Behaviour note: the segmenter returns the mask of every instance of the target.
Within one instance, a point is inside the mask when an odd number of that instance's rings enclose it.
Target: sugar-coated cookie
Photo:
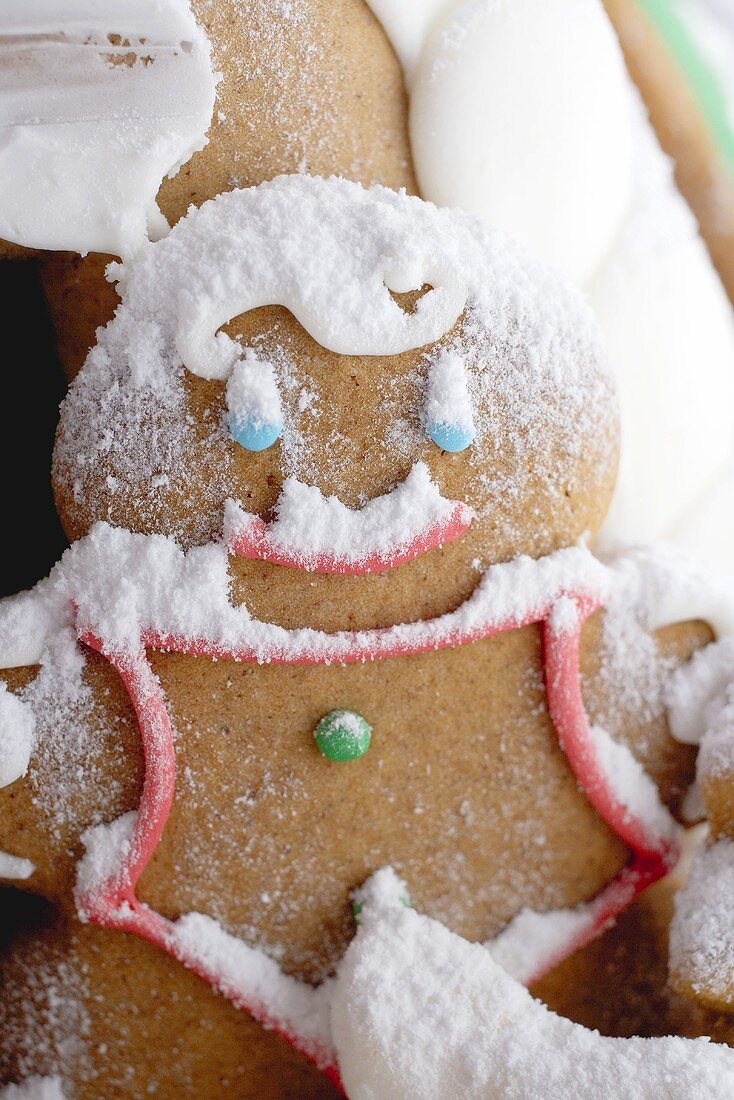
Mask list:
[[[724,293],[625,70],[621,51],[599,1],[414,0],[399,11],[380,0],[154,0],[125,9],[75,0],[65,13],[37,0],[24,11],[8,9],[0,68],[0,104],[18,147],[18,177],[6,178],[0,236],[49,251],[40,261],[72,384],[62,407],[51,476],[60,517],[72,545],[44,582],[0,604],[0,880],[39,900],[34,920],[21,911],[0,953],[0,1077],[3,1100],[120,1095],[355,1098],[608,1096],[731,1095],[734,1055],[726,1046],[601,1037],[548,1011],[525,990],[601,933],[678,862],[682,819],[709,813],[713,842],[698,854],[671,927],[673,979],[685,994],[728,1009],[733,980],[719,901],[732,843],[728,728],[734,595],[728,582],[670,548],[619,549],[620,540],[666,533],[684,542],[711,518],[702,494],[725,484],[732,419],[734,328]],[[40,164],[65,216],[43,206]]]
[[[675,861],[679,840],[673,816],[691,777],[692,754],[668,736],[662,691],[672,668],[711,633],[680,619],[704,617],[719,634],[728,626],[727,610],[678,559],[641,554],[603,565],[584,545],[602,521],[616,466],[616,410],[608,369],[592,314],[579,294],[483,221],[381,188],[296,175],[226,194],[190,213],[164,238],[113,270],[123,302],[73,384],[62,411],[53,473],[60,511],[74,545],[38,589],[0,604],[2,651],[8,686],[0,697],[3,756],[0,833],[7,877],[55,902],[67,924],[77,919],[144,938],[282,1035],[338,1084],[340,1055],[329,1017],[330,981],[354,928],[349,896],[376,870],[397,866],[420,910],[488,948],[508,970],[529,981],[596,933]],[[80,1060],[68,1063],[42,1012],[23,1053],[23,1074],[60,1075],[91,1096],[106,1057],[82,1035]],[[249,1028],[241,1057],[261,1065],[284,1094],[292,1078],[270,1037]],[[17,1040],[0,1041],[6,1072],[17,1073]],[[170,1093],[187,1085],[184,1064],[169,1066]],[[238,1096],[259,1095],[255,1078],[232,1086]],[[11,998],[6,1035],[23,1029]],[[518,951],[531,921],[536,951]],[[34,1050],[54,1050],[42,1065]]]

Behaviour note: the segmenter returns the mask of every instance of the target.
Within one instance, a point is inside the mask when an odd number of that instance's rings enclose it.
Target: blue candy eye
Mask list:
[[[249,451],[258,452],[266,449],[276,442],[282,433],[282,424],[275,424],[252,418],[245,418],[241,419],[232,414],[229,421],[231,435],[236,442]]]
[[[235,441],[249,451],[256,452],[264,450],[277,441],[283,430],[282,412],[275,374],[271,363],[260,361],[251,349],[246,349],[242,360],[235,365],[227,386],[228,420],[230,432]]]
[[[472,443],[476,435],[471,403],[468,390],[465,364],[458,354],[446,351],[430,368],[425,415],[426,431],[431,440],[443,450],[454,453],[464,450]]]
[[[467,448],[473,441],[475,437],[473,426],[449,423],[445,421],[439,422],[430,421],[427,426],[427,432],[432,441],[443,450],[453,453],[459,452]]]

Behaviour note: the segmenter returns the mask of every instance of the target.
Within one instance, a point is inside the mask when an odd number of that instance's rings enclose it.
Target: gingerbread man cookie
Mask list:
[[[480,220],[383,189],[303,176],[228,193],[192,212],[165,238],[113,270],[123,302],[64,401],[53,472],[60,511],[74,544],[47,582],[0,607],[7,687],[2,696],[5,789],[0,793],[0,840],[7,874],[54,903],[43,937],[19,933],[6,958],[2,1054],[6,1074],[45,1076],[92,1097],[102,1075],[176,1091],[197,1087],[199,1094],[290,1095],[299,1076],[324,1093],[341,1082],[343,1043],[333,1026],[333,973],[355,928],[350,896],[371,874],[391,865],[407,880],[414,904],[461,935],[482,942],[507,971],[530,981],[599,931],[677,859],[677,827],[669,811],[685,790],[692,760],[667,734],[655,680],[709,632],[680,624],[656,645],[649,632],[700,608],[677,575],[642,556],[603,566],[583,544],[600,524],[615,479],[616,423],[611,384],[591,313],[577,293]],[[239,1069],[223,1083],[205,1036],[224,1018],[220,1002],[177,975],[183,965],[263,1026],[223,1023],[241,1038]],[[153,988],[172,1006],[167,1021],[208,1020],[185,1061],[155,1068],[164,1025],[146,997]],[[115,1003],[105,940],[138,937],[135,987]],[[321,1085],[273,1039],[273,1029],[326,1074]],[[48,1000],[61,981],[72,1012],[59,1023]],[[55,974],[28,1005],[28,973]],[[519,951],[530,927],[536,951]],[[110,1047],[103,1026],[124,1037]]]
[[[75,31],[50,25],[42,4],[16,35],[59,39],[135,96],[140,65],[167,96],[176,66],[191,74],[194,112],[181,111],[142,189],[131,160],[133,207],[114,201],[114,221],[89,221],[119,236],[78,247],[116,247],[126,258],[102,279],[106,258],[44,260],[51,297],[80,359],[95,344],[64,405],[54,462],[54,492],[72,547],[45,583],[0,607],[0,873],[44,901],[20,921],[1,959],[0,1074],[29,1095],[335,1096],[462,1094],[494,1084],[501,1097],[577,1089],[598,1062],[606,1090],[643,1084],[650,1096],[672,1074],[724,1097],[732,1086],[728,1052],[664,1042],[640,1078],[638,1044],[608,1046],[547,1016],[521,989],[600,931],[676,862],[680,839],[675,819],[693,771],[694,749],[670,739],[665,718],[665,681],[695,646],[727,635],[726,603],[676,558],[639,552],[602,564],[587,547],[604,519],[616,476],[617,438],[613,388],[593,317],[577,293],[483,221],[386,190],[315,177],[333,172],[414,190],[401,60],[416,112],[415,57],[375,2],[398,53],[363,2],[196,3],[160,2],[135,9],[120,41],[79,5]],[[575,62],[598,80],[623,148],[631,147],[623,69],[608,27],[588,6]],[[458,1030],[434,1062],[395,1030],[407,1009],[415,1020],[451,968],[478,976],[452,992]],[[588,194],[583,245],[600,254],[614,239],[636,177],[622,156],[619,184]],[[375,968],[405,986],[398,963],[438,946],[441,964],[409,1003],[374,988]],[[512,1005],[511,1042],[482,1048],[465,1010],[493,983],[502,993],[486,1001],[491,1023]],[[530,1024],[548,1061],[564,1042],[575,1054],[539,1082],[536,1059],[516,1060],[519,1021]],[[521,45],[533,5],[517,6],[502,32]],[[157,190],[176,141],[194,156]],[[478,6],[457,4],[432,13],[457,29]],[[425,40],[445,64],[462,36]],[[436,119],[436,88],[427,80],[422,119]],[[720,303],[704,270],[702,292],[716,320]],[[545,30],[558,36],[566,24],[547,9]],[[579,241],[562,234],[557,243],[578,261]],[[594,261],[584,251],[575,278],[586,281]],[[684,217],[685,239],[699,261],[699,245]],[[248,190],[285,169],[302,172]],[[146,127],[119,129],[134,145]],[[589,67],[589,42],[606,64]]]

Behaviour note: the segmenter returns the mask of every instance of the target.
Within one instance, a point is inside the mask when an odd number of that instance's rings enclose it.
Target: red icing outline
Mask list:
[[[650,836],[641,822],[618,800],[599,766],[581,693],[579,673],[579,643],[583,623],[602,605],[587,595],[557,595],[542,608],[523,617],[464,631],[457,629],[438,638],[427,635],[412,642],[390,637],[390,630],[369,631],[370,648],[356,644],[349,652],[337,645],[316,655],[305,650],[294,653],[273,649],[266,655],[252,647],[230,649],[198,639],[147,631],[142,635],[140,652],[133,656],[111,652],[93,633],[83,633],[79,640],[105,657],[118,672],[133,703],[140,726],[145,766],[142,795],[133,836],[126,856],[118,870],[105,881],[77,898],[80,911],[92,923],[142,936],[178,960],[269,1029],[277,1032],[323,1071],[343,1093],[339,1071],[330,1054],[272,1019],[264,1005],[246,1000],[224,977],[208,970],[198,959],[187,955],[172,935],[174,924],[137,899],[136,887],[162,836],[174,796],[176,774],[173,732],[162,689],[149,663],[146,648],[241,661],[269,660],[275,663],[325,664],[334,662],[351,663],[465,644],[533,624],[541,624],[546,695],[549,712],[568,763],[595,810],[631,851],[630,861],[585,908],[585,923],[543,967],[543,973],[605,930],[641,892],[667,874],[679,856],[675,842]],[[562,597],[574,600],[577,611],[573,625],[553,625],[553,608]]]
[[[342,574],[365,574],[385,571],[410,561],[459,538],[468,530],[473,518],[472,510],[462,503],[457,503],[446,518],[429,525],[410,541],[389,551],[374,553],[363,559],[354,559],[324,552],[311,555],[299,554],[272,541],[269,525],[259,516],[252,516],[245,525],[233,534],[229,543],[230,551],[238,557],[262,560],[276,565],[296,568],[315,573]]]

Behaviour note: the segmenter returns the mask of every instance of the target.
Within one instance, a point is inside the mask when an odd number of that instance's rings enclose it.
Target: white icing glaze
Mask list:
[[[728,999],[734,986],[734,924],[732,920],[732,898],[734,894],[734,840],[721,839],[716,842],[700,848],[694,853],[687,884],[676,896],[674,913],[670,928],[670,954],[672,968],[682,969],[688,979],[692,980],[694,991],[698,988]]]
[[[582,905],[572,909],[562,909],[539,912],[524,908],[494,939],[487,941],[485,945],[492,957],[507,973],[525,985],[529,983],[535,975],[543,970],[548,960],[558,957],[575,937],[587,929],[589,922],[588,906]]]
[[[627,746],[615,740],[601,726],[592,726],[590,732],[595,753],[608,780],[612,792],[629,813],[644,822],[649,834],[660,844],[678,839],[680,829],[671,814],[662,802],[657,787]]]
[[[617,41],[596,0],[492,0],[465,0],[455,4],[427,37],[411,85],[410,125],[413,157],[422,194],[433,201],[483,215],[512,234],[533,253],[582,283],[593,273],[614,238],[629,199],[631,183],[631,139],[628,117],[629,85]]]
[[[220,987],[225,989],[229,997],[238,996],[251,1005],[261,1005],[284,1030],[295,1030],[304,1043],[323,1053],[332,1051],[329,1016],[331,984],[328,980],[315,989],[284,973],[275,961],[260,950],[250,947],[237,938],[225,932],[217,922],[204,915],[192,913],[182,916],[175,924],[173,942],[185,955],[203,966],[207,972],[218,976]]]
[[[332,1033],[345,1086],[351,1100],[463,1100],[467,1097],[495,1097],[504,1100],[545,1100],[549,1097],[592,1097],[596,1100],[685,1100],[704,1095],[710,1100],[728,1100],[734,1089],[734,1052],[726,1047],[677,1038],[609,1039],[553,1014],[505,972],[482,946],[468,943],[439,924],[397,902],[400,886],[392,872],[382,871],[363,890],[359,930],[337,972],[332,1003]]]
[[[695,653],[690,661],[675,673],[670,683],[667,695],[671,732],[681,743],[700,744],[716,721],[717,711],[724,702],[727,690],[734,682],[734,637],[728,635]]]
[[[0,1100],[64,1100],[64,1094],[61,1081],[58,1077],[46,1077],[34,1076],[26,1079],[19,1084],[8,1085],[0,1090]]]
[[[131,254],[145,239],[149,231],[159,235],[168,228],[154,202],[162,181],[204,145],[214,105],[215,83],[208,41],[194,19],[187,0],[64,0],[63,6],[50,0],[25,0],[21,5],[5,4],[0,19],[0,238],[32,247]],[[109,40],[119,34],[122,45]]]
[[[614,591],[623,594],[624,606],[648,632],[678,622],[700,619],[708,623],[717,637],[722,638],[734,634],[734,583],[730,577],[715,571],[671,545],[663,543],[622,550],[608,559],[614,575]]]

